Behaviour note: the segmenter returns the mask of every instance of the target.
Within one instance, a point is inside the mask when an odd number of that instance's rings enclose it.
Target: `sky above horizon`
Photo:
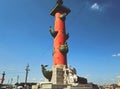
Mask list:
[[[118,79],[120,79],[120,22],[120,1],[118,0],[63,0],[65,6],[71,9],[71,13],[67,16],[66,21],[66,32],[70,34],[70,38],[68,39],[69,51],[67,57],[68,64],[76,68],[79,76],[87,78],[89,82],[100,84],[106,84],[117,83]],[[6,72],[5,79],[5,83],[10,83],[12,78],[14,84],[17,80],[17,76],[19,75],[19,82],[25,82],[25,70],[27,63],[30,67],[28,78],[28,82],[38,82],[43,81],[43,77],[40,65],[45,64],[49,65],[47,69],[51,69],[53,62],[52,52],[53,48],[53,39],[49,32],[49,26],[54,27],[54,17],[49,14],[51,10],[56,3],[56,0],[4,0],[0,0],[0,79],[4,70]]]

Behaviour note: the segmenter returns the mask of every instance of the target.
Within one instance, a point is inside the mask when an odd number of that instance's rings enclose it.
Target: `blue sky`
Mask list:
[[[86,77],[89,82],[100,84],[104,84],[117,83],[117,80],[120,79],[120,70],[119,72],[120,64],[120,11],[119,7],[120,1],[118,0],[64,0],[64,5],[71,9],[71,13],[67,16],[66,23],[66,32],[70,34],[70,37],[68,41],[69,47],[69,51],[67,61],[71,66],[76,68],[79,76]],[[5,83],[10,83],[12,77],[14,82],[18,81],[16,79],[19,74],[19,82],[24,82],[25,78],[25,68],[28,63],[30,66],[28,81],[31,82],[38,82],[43,81],[43,77],[40,66],[42,64],[47,64],[50,66],[47,68],[51,69],[52,65],[52,59],[53,39],[49,33],[49,26],[54,27],[54,17],[50,16],[49,13],[52,8],[55,4],[57,0],[0,0],[0,76],[4,70],[6,73],[5,79]]]

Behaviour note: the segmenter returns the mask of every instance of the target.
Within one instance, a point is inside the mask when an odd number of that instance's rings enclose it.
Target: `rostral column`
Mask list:
[[[50,32],[51,34],[54,38],[54,44],[53,57],[53,61],[54,59],[53,64],[54,66],[59,65],[67,65],[67,58],[68,46],[66,41],[69,37],[69,34],[66,34],[65,23],[66,16],[67,16],[70,11],[71,10],[62,5],[63,3],[63,1],[62,0],[58,0],[56,4],[53,8],[50,13],[50,15],[55,16],[54,29],[53,31],[51,27],[50,28]]]

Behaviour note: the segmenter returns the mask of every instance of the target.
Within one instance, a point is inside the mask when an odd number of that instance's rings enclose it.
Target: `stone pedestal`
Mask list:
[[[91,84],[79,84],[76,86],[70,85],[66,86],[68,87],[63,89],[96,89],[94,88],[93,87]]]
[[[41,85],[41,89],[67,89],[67,85],[63,84],[59,84],[47,83],[42,83]]]
[[[46,83],[42,83],[41,85],[41,89],[99,89],[91,84],[79,84],[76,86],[74,86],[70,84],[60,84]]]
[[[44,82],[46,83],[41,83],[41,89],[52,89],[52,83],[48,83]]]
[[[41,83],[41,88],[44,89],[63,89],[68,87],[66,86],[68,85],[64,84],[64,73],[63,68],[64,70],[65,65],[56,65],[52,67],[52,77],[51,82],[49,82]]]
[[[66,71],[65,73],[66,69],[68,71],[68,75],[69,75],[69,71],[73,71],[69,68],[71,67],[66,67],[66,65],[56,65],[58,66],[53,66],[52,71],[52,77],[51,82],[47,82],[47,81],[43,83],[41,83],[41,89],[97,89],[99,88],[95,85],[93,84],[89,84],[85,83],[87,84],[83,84],[72,82],[71,81],[66,83],[65,82],[65,75]],[[69,79],[71,78],[67,78],[67,81],[71,80]]]
[[[64,66],[62,65],[56,65],[58,66],[53,66],[52,71],[53,71],[52,76],[52,80],[50,81],[54,84],[63,84],[64,82],[64,74],[63,70]]]

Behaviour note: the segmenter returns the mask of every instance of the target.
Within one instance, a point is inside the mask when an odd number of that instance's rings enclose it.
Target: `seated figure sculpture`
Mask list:
[[[77,76],[77,72],[75,68],[71,68],[71,66],[69,64],[68,66],[64,68],[64,83],[67,84],[76,84],[74,83],[83,84],[87,84],[87,79],[82,77]]]

